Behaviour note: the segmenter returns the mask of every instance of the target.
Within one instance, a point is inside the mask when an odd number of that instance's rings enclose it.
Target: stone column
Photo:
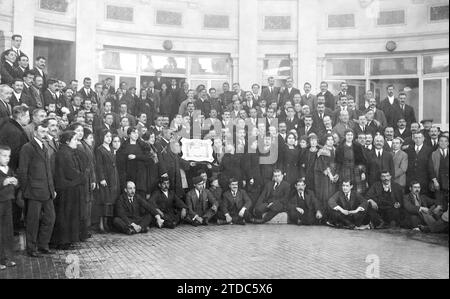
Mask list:
[[[77,15],[76,28],[76,78],[81,82],[84,77],[92,77],[93,82],[97,82],[97,78],[96,69],[97,65],[96,60],[96,25],[98,13],[97,12],[97,3],[89,0],[77,0],[77,10],[76,17]],[[88,6],[89,10],[85,10]]]
[[[318,1],[299,0],[298,5],[298,17],[299,21],[298,36],[298,78],[297,85],[301,88],[305,82],[311,83],[313,94],[319,91],[317,79],[317,51],[318,53],[317,37],[318,33],[317,22],[311,22],[314,18],[320,15],[318,5]]]
[[[255,83],[258,77],[262,70],[258,70],[257,65],[258,65],[257,61],[258,29],[258,0],[248,0],[242,1],[239,1],[239,68],[238,72],[239,76],[238,80],[243,90],[250,90],[252,84]]]
[[[34,61],[34,37],[35,33],[34,31],[36,4],[36,0],[14,0],[13,5],[13,13],[12,30],[11,34],[5,33],[6,43],[6,47],[9,48],[11,47],[11,41],[10,39],[13,34],[19,34],[23,36],[23,40],[22,42],[21,49],[25,54],[29,56],[30,64],[31,68]]]

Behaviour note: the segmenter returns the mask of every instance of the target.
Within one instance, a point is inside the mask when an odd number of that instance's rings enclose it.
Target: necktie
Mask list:
[[[304,198],[303,193],[300,193],[300,200],[303,201],[304,201]]]
[[[415,204],[416,207],[420,207],[421,206],[418,195],[412,195],[414,196]]]
[[[129,199],[129,203],[132,204],[133,202],[133,197],[130,197]]]
[[[416,146],[416,154],[418,154],[420,149],[419,150],[419,146]]]
[[[275,183],[273,191],[274,190],[275,191],[277,189],[278,185],[278,183]]]

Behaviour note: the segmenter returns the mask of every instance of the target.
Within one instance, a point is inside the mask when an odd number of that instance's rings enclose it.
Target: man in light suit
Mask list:
[[[236,178],[231,178],[229,186],[231,188],[222,195],[222,200],[220,204],[220,208],[218,214],[218,224],[222,225],[231,223],[241,225],[245,225],[246,222],[251,222],[251,216],[250,209],[252,205],[252,202],[245,190],[239,189],[239,182]]]
[[[398,184],[403,188],[405,188],[406,184],[406,172],[408,168],[408,155],[403,151],[401,149],[403,143],[402,139],[398,138],[394,138],[393,143],[393,152],[394,172],[395,174],[393,175],[394,179],[394,182]]]

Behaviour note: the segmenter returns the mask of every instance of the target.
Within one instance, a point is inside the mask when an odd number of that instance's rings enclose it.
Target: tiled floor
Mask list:
[[[194,278],[223,278],[227,279],[252,278],[256,279],[271,278],[366,278],[366,270],[369,265],[365,259],[370,255],[376,255],[379,259],[380,278],[449,278],[449,258],[448,235],[431,235],[413,234],[408,231],[355,231],[339,230],[326,227],[301,227],[289,225],[248,225],[246,226],[218,226],[200,227],[182,226],[174,230],[160,230],[152,229],[148,234],[129,237],[115,234],[107,235],[96,235],[86,243],[76,245],[75,249],[67,252],[60,251],[49,257],[32,259],[19,252],[16,257],[17,268],[0,271],[0,279],[9,278],[65,278],[69,277],[90,278],[177,278],[181,279]],[[76,262],[65,262],[68,257]]]

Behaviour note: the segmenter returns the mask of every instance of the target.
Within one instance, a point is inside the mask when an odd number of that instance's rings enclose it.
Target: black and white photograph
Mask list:
[[[449,0],[0,0],[0,280],[32,279],[37,280],[172,280],[166,295],[276,295],[284,289],[276,281],[308,279],[449,279]]]

